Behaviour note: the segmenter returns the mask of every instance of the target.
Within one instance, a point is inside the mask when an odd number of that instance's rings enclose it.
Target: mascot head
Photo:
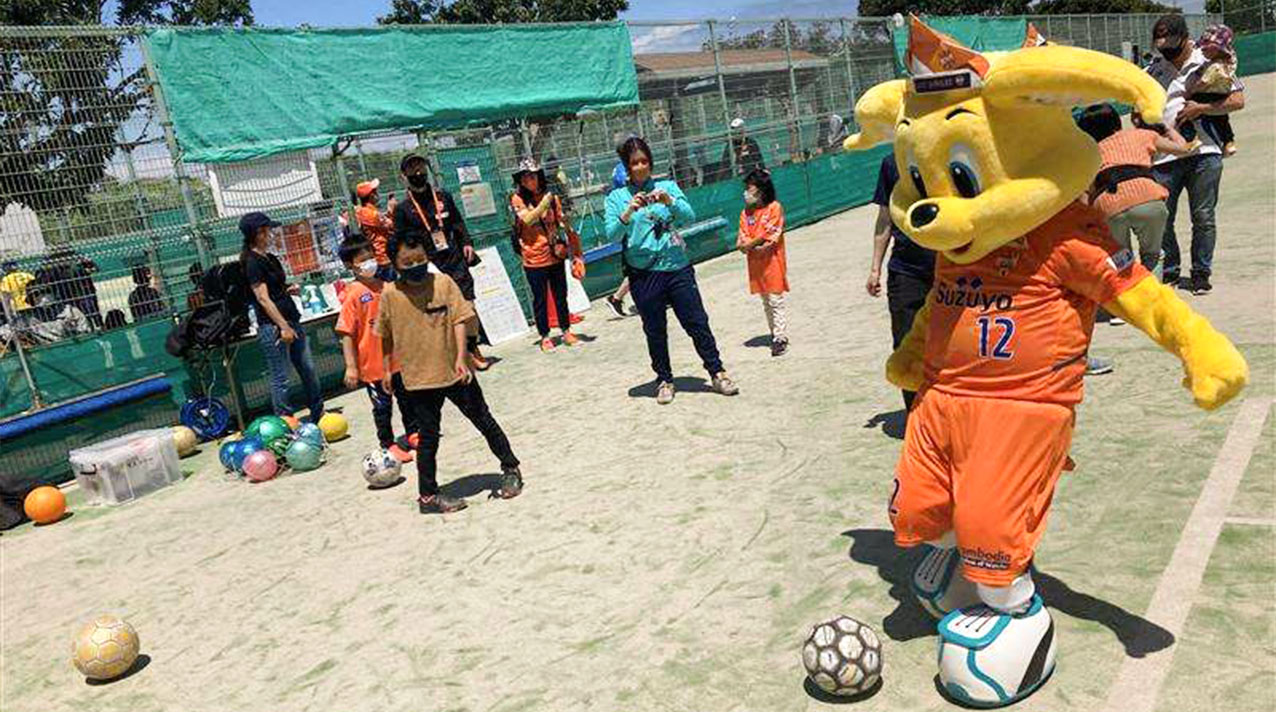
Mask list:
[[[868,90],[854,108],[860,132],[845,140],[847,150],[864,149],[892,139],[900,179],[891,195],[891,219],[914,240],[959,264],[970,264],[1044,223],[1087,190],[1101,165],[1095,142],[1075,126],[1070,109],[1074,106],[1114,100],[1133,105],[1147,124],[1160,123],[1165,91],[1141,69],[1117,57],[1085,49],[1045,44],[1030,37],[1026,47],[1012,52],[980,54],[929,28],[911,16],[907,61],[911,79],[887,81]]]

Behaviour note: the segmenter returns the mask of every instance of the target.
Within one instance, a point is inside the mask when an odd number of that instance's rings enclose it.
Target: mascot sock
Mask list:
[[[1031,605],[1035,592],[1035,586],[1029,574],[1025,572],[1015,579],[1009,586],[1001,587],[995,587],[983,584],[977,584],[979,598],[988,606],[1000,612],[1014,615],[1021,614],[1028,610]]]

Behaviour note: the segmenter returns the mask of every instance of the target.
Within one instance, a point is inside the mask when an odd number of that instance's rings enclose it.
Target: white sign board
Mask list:
[[[315,165],[305,152],[296,152],[252,161],[228,164],[208,165],[209,179],[218,215],[222,217],[236,216],[255,211],[269,211],[292,206],[303,206],[324,200]]]
[[[476,161],[470,160],[458,162],[456,169],[459,183],[464,184],[482,182],[481,170]]]
[[[567,273],[568,303],[570,313],[577,314],[581,313],[590,309],[591,305],[588,295],[581,282],[573,277],[570,270],[571,260],[565,260],[563,266]]]
[[[465,216],[471,218],[489,216],[496,214],[496,208],[490,184],[486,183],[468,183],[460,187],[460,193]]]
[[[476,251],[482,262],[469,268],[474,280],[475,306],[487,336],[492,344],[499,344],[526,334],[529,330],[528,323],[497,248],[491,247]]]

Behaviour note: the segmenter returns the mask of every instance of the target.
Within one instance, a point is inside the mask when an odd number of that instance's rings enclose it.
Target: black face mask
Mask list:
[[[428,186],[428,176],[423,173],[406,176],[409,186],[415,190],[420,190]]]
[[[1177,46],[1173,47],[1165,46],[1158,48],[1158,52],[1168,61],[1172,62],[1181,54],[1184,47],[1184,42],[1181,41]]]

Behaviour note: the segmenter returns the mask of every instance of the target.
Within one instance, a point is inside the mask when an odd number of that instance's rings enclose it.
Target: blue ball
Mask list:
[[[324,447],[326,443],[323,433],[319,426],[313,423],[303,423],[297,429],[295,434],[298,439],[303,440],[320,447]]]
[[[264,449],[264,445],[260,439],[256,437],[249,437],[231,444],[239,446],[235,450],[232,459],[232,463],[236,471],[241,471],[244,460],[251,454],[260,450]]]
[[[240,441],[233,441],[222,444],[219,449],[219,459],[224,468],[232,471],[236,469],[234,465],[234,459]]]

